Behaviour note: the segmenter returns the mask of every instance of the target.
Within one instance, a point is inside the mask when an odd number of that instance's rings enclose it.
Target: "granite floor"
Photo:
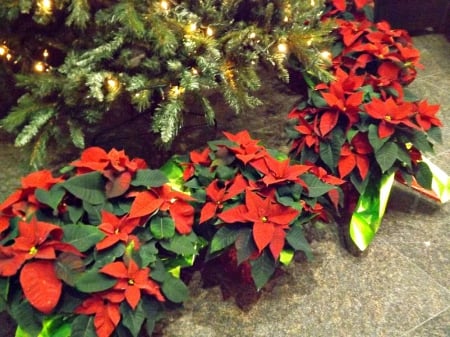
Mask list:
[[[439,205],[404,187],[395,185],[387,212],[378,235],[366,254],[356,257],[348,253],[342,246],[335,232],[331,231],[324,234],[322,239],[312,243],[315,259],[311,262],[296,262],[287,268],[287,273],[279,278],[276,286],[269,292],[264,292],[258,302],[248,311],[241,311],[232,300],[223,301],[219,288],[202,289],[199,281],[195,276],[191,286],[191,297],[182,310],[170,313],[162,330],[163,337],[266,337],[445,337],[450,335],[450,204]],[[419,71],[418,77],[411,87],[417,96],[442,105],[440,116],[443,122],[443,144],[436,145],[436,153],[430,158],[450,175],[450,44],[444,36],[436,34],[416,36],[414,42],[421,52],[425,69]],[[10,146],[10,140],[3,135],[0,139],[2,144],[0,156],[0,200],[4,199],[18,183],[19,176],[26,171],[26,154]],[[4,334],[4,322],[0,322],[0,337],[12,337]]]

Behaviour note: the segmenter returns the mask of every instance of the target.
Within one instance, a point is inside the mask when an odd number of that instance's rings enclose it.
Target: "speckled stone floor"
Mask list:
[[[190,287],[191,297],[182,309],[168,315],[163,330],[163,336],[172,337],[358,337],[450,337],[450,204],[438,205],[404,187],[395,185],[387,211],[378,235],[366,254],[356,257],[349,254],[342,246],[335,232],[328,232],[322,240],[313,243],[314,260],[308,263],[298,262],[291,265],[271,292],[264,292],[258,302],[248,311],[242,311],[231,300],[223,301],[219,288],[203,290],[195,277]],[[418,97],[441,104],[440,118],[443,122],[443,144],[438,144],[432,160],[450,175],[450,44],[442,35],[430,34],[414,37],[415,46],[420,50],[425,69],[419,71],[418,77],[411,87]],[[0,200],[4,199],[17,185],[20,177],[25,171],[26,155],[11,146],[8,138],[0,136]],[[279,128],[271,122],[266,124],[275,140],[279,142],[280,134],[272,129]],[[7,322],[0,321],[0,337],[13,337],[4,333]],[[255,130],[257,138],[262,139],[261,130]],[[290,97],[291,101],[283,104],[292,104],[296,98]]]

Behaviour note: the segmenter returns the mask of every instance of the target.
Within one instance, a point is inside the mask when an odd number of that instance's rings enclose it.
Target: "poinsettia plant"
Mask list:
[[[191,265],[203,243],[193,231],[194,211],[191,196],[171,188],[165,175],[159,170],[150,170],[142,159],[131,159],[123,152],[113,149],[108,152],[94,146],[86,150],[57,176],[47,170],[32,173],[22,179],[22,186],[0,205],[0,310],[7,310],[18,324],[17,336],[37,336],[45,331],[45,335],[97,336],[104,337],[115,335],[138,336],[143,329],[150,334],[166,303],[182,303],[188,295],[187,288],[180,278],[180,269]]]
[[[256,289],[261,289],[266,283],[280,264],[288,264],[292,259],[296,251],[303,251],[309,257],[311,252],[303,231],[304,225],[315,219],[328,220],[326,206],[337,204],[339,197],[338,186],[344,181],[328,174],[322,169],[312,164],[300,164],[292,162],[285,154],[265,148],[246,131],[242,131],[235,134],[224,132],[226,139],[209,142],[207,147],[201,151],[192,151],[187,158],[177,156],[163,168],[168,172],[183,171],[183,180],[177,182],[193,196],[196,211],[195,231],[200,234],[209,242],[206,260],[212,259],[225,255],[230,257],[230,261],[239,265],[247,266]]]
[[[419,63],[419,51],[413,47],[411,38],[405,30],[392,29],[387,22],[374,23],[367,18],[374,1],[355,1],[355,6],[347,7],[346,1],[331,1],[329,13],[324,18],[332,16],[337,23],[336,38],[330,61],[330,69],[335,79],[328,83],[315,83],[309,80],[309,99],[292,110],[287,117],[294,121],[290,134],[292,139],[291,156],[303,163],[315,163],[348,182],[344,188],[348,197],[344,205],[348,214],[352,214],[357,208],[358,195],[375,194],[380,191],[380,182],[395,175],[400,181],[431,190],[433,174],[427,162],[423,160],[423,153],[432,152],[434,143],[441,140],[441,122],[436,115],[439,109],[438,105],[429,104],[426,100],[417,100],[405,87],[414,80]],[[365,249],[377,230],[381,214],[375,215],[376,221],[369,219],[373,226],[366,229],[360,238],[353,237],[361,249]],[[369,212],[379,212],[379,206]]]

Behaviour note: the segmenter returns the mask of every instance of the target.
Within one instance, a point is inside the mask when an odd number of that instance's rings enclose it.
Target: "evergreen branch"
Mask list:
[[[90,14],[89,12],[90,8],[89,4],[87,0],[72,0],[69,9],[70,13],[66,19],[66,26],[74,26],[85,30],[90,19]]]
[[[54,116],[56,112],[53,107],[46,107],[48,108],[37,109],[35,110],[31,119],[29,123],[25,125],[17,136],[15,140],[15,146],[21,147],[29,143],[33,137],[35,137],[39,132],[42,126],[43,126]]]

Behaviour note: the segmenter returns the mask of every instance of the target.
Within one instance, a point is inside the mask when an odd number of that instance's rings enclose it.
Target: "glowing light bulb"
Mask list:
[[[196,68],[192,68],[191,71],[193,75],[198,75],[198,70]]]
[[[311,0],[311,6],[314,7],[315,5],[315,0]]]
[[[212,36],[214,35],[214,31],[211,27],[207,27],[206,32],[207,36]]]
[[[0,45],[0,56],[4,56],[8,54],[8,47],[5,45]]]
[[[311,46],[313,41],[313,38],[311,38],[307,41],[306,45],[307,43],[307,46]]]
[[[277,47],[278,52],[285,54],[288,52],[288,45],[286,43],[282,42],[283,43],[279,43]]]
[[[119,89],[120,85],[119,81],[115,78],[110,78],[106,80],[106,85],[109,92],[115,92]]]
[[[173,98],[176,98],[183,94],[185,90],[183,87],[175,86],[174,86],[170,89],[169,94],[169,96]]]
[[[195,23],[191,23],[188,28],[190,32],[195,32],[197,28],[197,24]]]
[[[251,32],[249,35],[250,40],[251,39],[255,39],[256,37],[256,33],[255,32]]]
[[[50,0],[42,0],[38,3],[38,7],[45,13],[48,14],[50,14],[52,10],[52,1]]]
[[[49,55],[49,53],[47,49],[46,48],[43,52],[43,55],[44,59],[47,59]]]
[[[285,22],[289,22],[289,17],[286,15],[283,20]]]
[[[169,9],[169,5],[168,1],[162,0],[164,1],[161,1],[160,5],[163,10],[166,11]]]
[[[331,54],[330,52],[325,50],[325,51],[320,52],[320,55],[322,59],[326,60],[331,62]]]
[[[6,57],[7,61],[10,61],[12,59],[12,55],[9,53],[7,53]],[[17,62],[18,61],[14,62],[17,63]]]
[[[45,64],[43,62],[39,61],[34,64],[34,69],[35,71],[40,73],[45,71]]]

